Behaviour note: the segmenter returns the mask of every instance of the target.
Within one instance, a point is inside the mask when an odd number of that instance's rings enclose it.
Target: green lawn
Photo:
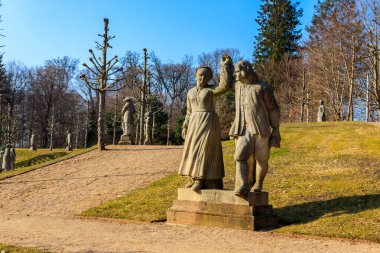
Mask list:
[[[270,168],[264,186],[265,190],[270,192],[270,202],[274,207],[282,226],[274,230],[275,232],[362,239],[380,242],[380,128],[363,123],[330,122],[328,123],[295,123],[285,124],[281,127],[282,141],[282,149],[272,149],[270,163]],[[187,180],[179,177],[174,173],[160,180],[145,188],[137,190],[127,195],[110,202],[84,212],[80,215],[86,216],[105,217],[149,221],[166,220],[166,211],[176,197],[176,189],[184,185]],[[233,159],[234,141],[223,142],[224,159],[226,170],[225,189],[233,189],[235,172]]]
[[[36,249],[24,247],[11,246],[7,245],[0,244],[0,252],[4,251],[6,253],[49,253],[46,251],[44,251]]]
[[[45,149],[39,149],[34,151],[24,148],[16,148],[16,165],[14,170],[6,172],[0,173],[0,180],[21,174],[40,168],[44,166],[58,162],[78,155],[87,152],[96,148],[96,146],[85,149],[76,149],[73,151],[68,151],[64,149],[55,149],[52,151]]]

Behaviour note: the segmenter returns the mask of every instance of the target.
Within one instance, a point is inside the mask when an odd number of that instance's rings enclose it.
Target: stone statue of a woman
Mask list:
[[[232,61],[229,56],[223,56],[221,61],[220,80],[219,86],[215,87],[208,84],[211,79],[213,74],[211,68],[204,66],[198,67],[196,71],[196,86],[189,90],[187,97],[187,111],[185,120],[182,127],[183,127],[182,135],[185,140],[182,159],[179,170],[179,175],[190,177],[194,180],[186,186],[195,191],[202,189],[223,189],[224,166],[222,153],[220,125],[218,116],[215,111],[216,97],[226,92],[231,88],[233,71]]]

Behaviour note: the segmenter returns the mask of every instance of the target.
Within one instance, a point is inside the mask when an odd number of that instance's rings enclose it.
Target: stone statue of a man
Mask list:
[[[30,139],[30,150],[36,150],[35,139],[35,132],[32,132]]]
[[[259,80],[249,61],[239,61],[235,66],[235,73],[236,81],[235,88],[236,110],[236,115],[229,135],[237,139],[234,157],[236,164],[236,172],[235,195],[246,196],[254,185],[254,191],[258,192],[262,191],[264,179],[267,173],[270,147],[280,147],[280,143],[281,139],[279,130],[280,114],[279,108],[273,94],[271,86]]]
[[[119,142],[119,145],[123,145],[134,144],[133,141],[133,129],[134,117],[135,109],[132,98],[131,97],[127,97],[122,101],[126,102],[122,109],[122,114],[123,120],[122,124],[123,134]]]
[[[72,135],[70,130],[67,131],[66,144],[66,150],[71,151],[73,150],[72,143]]]
[[[2,159],[3,157],[2,164],[2,171],[7,172],[5,171],[9,171],[15,168],[15,165],[16,155],[14,147],[11,144],[7,143],[6,146]]]
[[[326,121],[325,109],[324,102],[323,100],[320,100],[320,104],[318,110],[317,118],[317,122],[322,122]]]

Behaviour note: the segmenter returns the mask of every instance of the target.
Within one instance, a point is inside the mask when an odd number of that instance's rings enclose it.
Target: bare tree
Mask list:
[[[370,114],[374,115],[373,111],[377,110],[378,120],[380,122],[380,42],[380,34],[379,30],[380,26],[380,2],[377,0],[362,0],[360,7],[361,15],[361,19],[363,23],[366,41],[365,46],[365,58],[364,62],[367,66],[368,72],[365,79],[364,85],[365,93],[367,94],[366,99],[367,108],[366,117],[368,121]]]
[[[317,12],[313,19],[310,27],[308,27],[309,36],[309,40],[306,45],[307,59],[309,66],[309,80],[316,98],[327,100],[328,105],[327,110],[332,115],[335,120],[354,120],[355,102],[361,94],[358,87],[362,65],[362,59],[363,55],[362,46],[364,42],[362,24],[358,12],[356,1],[352,0],[345,1],[340,0],[329,3],[319,2],[317,8]]]
[[[193,70],[192,65],[193,61],[192,57],[185,56],[181,63],[172,63],[164,64],[152,53],[152,59],[154,70],[154,77],[157,83],[160,87],[161,93],[161,97],[167,98],[168,104],[168,110],[167,108],[169,119],[167,125],[167,140],[166,144],[169,145],[170,141],[171,126],[173,119],[173,113],[174,105],[177,104],[179,108],[183,107],[186,101],[186,93],[189,89],[190,85],[193,81]]]
[[[115,66],[118,62],[118,57],[116,56],[109,60],[107,58],[107,52],[108,48],[112,48],[109,43],[109,41],[116,37],[114,36],[109,36],[108,33],[109,29],[108,28],[109,21],[106,17],[104,20],[104,33],[97,35],[103,39],[102,45],[96,41],[96,49],[102,52],[102,57],[97,58],[94,52],[90,48],[89,52],[93,56],[89,58],[93,66],[93,69],[86,64],[82,64],[94,75],[94,77],[83,74],[80,77],[86,84],[90,88],[97,91],[99,95],[98,136],[98,150],[105,150],[105,117],[106,95],[106,91],[115,91],[119,90],[123,87],[122,82],[125,78],[122,73],[123,69]]]

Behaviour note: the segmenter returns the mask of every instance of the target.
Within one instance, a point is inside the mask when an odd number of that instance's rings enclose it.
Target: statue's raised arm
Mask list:
[[[233,80],[233,73],[234,71],[233,64],[232,60],[230,56],[225,54],[222,57],[220,65],[220,81],[218,86],[213,89],[213,93],[216,95],[220,95],[225,93],[229,90],[231,89]]]

